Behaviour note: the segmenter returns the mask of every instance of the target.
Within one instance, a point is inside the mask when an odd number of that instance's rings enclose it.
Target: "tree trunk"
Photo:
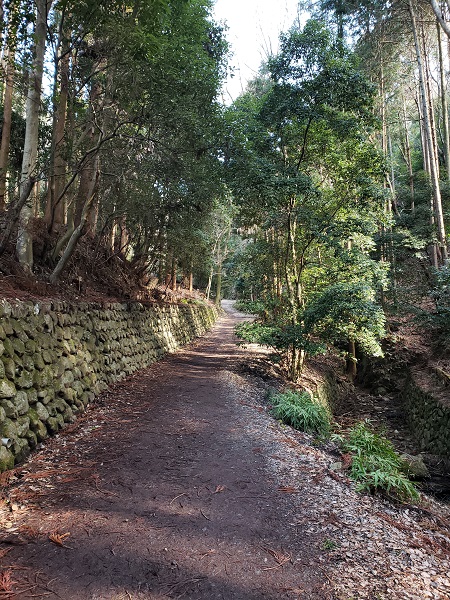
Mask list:
[[[428,143],[424,125],[423,109],[422,102],[420,98],[421,95],[419,91],[419,97],[417,101],[418,112],[420,124],[420,132],[422,152],[423,166],[425,172],[429,175],[431,170],[430,166],[429,153]]]
[[[406,112],[406,103],[404,97],[402,106],[403,112],[403,121],[405,136],[405,160],[407,164],[408,171],[408,175],[411,198],[411,203],[410,205],[412,214],[415,212],[415,200],[414,177],[412,162],[411,148]]]
[[[440,25],[448,37],[450,38],[450,28],[446,21],[445,22],[444,16],[440,7],[437,1],[435,0],[430,0],[430,3],[433,10]]]
[[[95,164],[96,170],[96,177],[91,183],[91,187],[89,195],[84,205],[80,220],[77,226],[70,236],[66,247],[63,253],[50,277],[50,282],[53,284],[59,279],[61,274],[66,266],[72,255],[80,238],[81,238],[84,233],[88,219],[92,203],[94,202],[97,191],[99,176],[99,161],[98,154],[96,154]]]
[[[443,56],[443,48],[442,46],[443,42],[441,32],[441,27],[437,21],[438,48],[440,79],[440,91],[442,111],[443,136],[444,140],[444,149],[445,163],[447,175],[447,180],[450,181],[450,140],[448,111],[448,107],[446,91],[445,70]]]
[[[4,47],[3,49],[3,33],[5,29],[4,3],[3,0],[0,0],[0,50],[2,53],[3,58]],[[4,90],[4,78],[0,83],[1,87],[1,96],[3,96]],[[6,64],[2,59],[2,71],[4,75],[6,72]]]
[[[217,276],[216,283],[216,291],[215,304],[216,306],[220,306],[221,301],[222,285],[222,264],[221,264],[219,265],[218,266],[218,270],[216,276]]]
[[[4,253],[7,244],[9,240],[15,225],[19,219],[21,211],[28,199],[32,191],[35,184],[33,177],[30,177],[22,188],[21,194],[16,204],[8,212],[8,221],[2,237],[0,241],[0,256]]]
[[[53,0],[36,0],[36,22],[34,34],[35,39],[33,63],[29,75],[29,85],[26,104],[26,125],[23,158],[19,190],[21,196],[31,177],[36,176],[36,168],[38,147],[39,117],[46,37],[47,23],[47,15]],[[16,252],[20,263],[26,271],[31,272],[33,268],[33,258],[32,239],[28,230],[33,214],[33,207],[29,201],[24,206],[21,212],[16,247]]]
[[[80,224],[86,201],[89,196],[89,192],[96,177],[97,172],[98,150],[87,155],[81,167],[79,186],[75,202],[75,210],[74,223],[76,227]],[[95,146],[95,116],[100,90],[100,84],[95,81],[93,81],[89,96],[89,127],[87,136],[93,146]],[[96,146],[100,149],[102,134],[100,134],[100,138]],[[90,210],[93,210],[91,205]],[[88,219],[91,217],[88,214]]]
[[[346,370],[347,375],[353,380],[356,378],[357,374],[356,350],[355,342],[354,340],[349,340],[348,345],[348,356]]]
[[[14,63],[15,53],[13,48],[7,48],[6,71],[4,93],[3,99],[4,103],[3,110],[3,116],[2,135],[0,147],[0,211],[5,209],[6,203],[6,186],[9,154],[11,133],[12,119],[13,88],[15,68]]]
[[[437,184],[438,194],[434,193],[434,215],[437,233],[439,247],[438,252],[441,264],[446,263],[448,259],[448,253],[443,211],[442,200],[440,188],[440,181],[439,154],[437,132],[435,112],[431,87],[431,70],[429,64],[429,56],[425,44],[425,35],[423,21],[421,25],[423,48],[423,54],[425,58],[425,75],[427,103],[429,110],[429,115],[431,130],[432,149],[434,153],[435,176],[437,177]]]
[[[433,197],[434,215],[435,213],[438,237],[444,261],[447,261],[448,256],[446,243],[439,178],[439,170],[436,158],[435,144],[429,110],[430,100],[427,93],[426,80],[426,75],[424,67],[416,22],[416,18],[412,0],[408,0],[412,31],[414,40],[419,79],[419,85],[422,108],[425,139],[427,143],[430,168],[430,175]]]
[[[171,270],[171,276],[170,274],[171,280],[171,290],[175,292],[177,291],[177,261],[174,256],[172,259]]]
[[[206,298],[209,302],[211,290],[213,277],[214,275],[214,268],[212,264],[210,271],[208,279],[208,283],[205,292]]]
[[[54,105],[52,150],[45,216],[45,220],[50,231],[59,231],[64,224],[66,211],[64,199],[62,193],[65,185],[66,173],[66,163],[64,155],[65,128],[66,124],[69,80],[70,54],[68,44],[63,31],[63,22],[60,26],[58,58],[55,68],[54,93]],[[58,64],[59,66],[59,78],[58,75]]]

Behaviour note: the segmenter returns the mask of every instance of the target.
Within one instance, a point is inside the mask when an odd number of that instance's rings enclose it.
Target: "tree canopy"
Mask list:
[[[334,346],[354,367],[359,352],[379,354],[387,316],[408,308],[410,298],[428,296],[436,307],[435,324],[441,328],[448,255],[447,240],[450,188],[450,150],[447,93],[448,52],[446,46],[448,6],[421,1],[395,2],[313,1],[301,4],[311,18],[281,34],[279,51],[264,62],[257,77],[231,106],[220,104],[220,89],[228,68],[226,32],[212,17],[212,0],[91,1],[55,0],[4,0],[2,4],[2,118],[0,156],[0,258],[8,254],[28,277],[40,273],[54,284],[74,270],[74,256],[83,242],[101,250],[102,261],[121,260],[146,284],[197,286],[219,303],[222,292],[257,303],[261,319],[243,328],[242,334],[273,346],[293,380],[299,377],[306,357]],[[11,262],[0,262],[3,275],[11,273]]]

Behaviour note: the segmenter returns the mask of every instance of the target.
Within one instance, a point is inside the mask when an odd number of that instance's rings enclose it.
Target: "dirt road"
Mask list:
[[[237,347],[232,328],[243,317],[232,312],[223,317],[211,333],[193,345],[117,385],[96,402],[81,419],[54,438],[11,475],[1,475],[0,532],[0,598],[17,599],[43,598],[70,600],[344,600],[414,600],[450,598],[450,520],[448,510],[425,498],[421,507],[395,505],[382,498],[358,494],[340,464],[332,444],[320,448],[311,437],[281,425],[272,419],[264,401],[266,383],[241,368],[256,356]]]
[[[19,479],[12,483],[8,523],[10,552],[2,558],[3,570],[15,582],[16,598],[41,597],[71,599],[155,599],[172,598],[242,600],[327,598],[324,574],[316,567],[317,543],[297,524],[298,496],[294,505],[292,496],[279,490],[281,482],[268,461],[280,442],[277,426],[254,399],[265,391],[253,388],[236,372],[245,352],[236,346],[232,328],[242,316],[228,312],[206,338],[116,386],[101,399],[101,404],[91,409],[86,420],[49,442],[18,474]]]

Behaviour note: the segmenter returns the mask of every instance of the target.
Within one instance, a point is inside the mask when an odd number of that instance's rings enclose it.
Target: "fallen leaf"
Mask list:
[[[17,582],[12,579],[12,571],[10,570],[5,570],[7,571],[3,571],[0,575],[0,591],[2,592],[6,592],[10,593],[13,591],[13,587]]]
[[[291,493],[291,494],[295,493],[299,493],[297,489],[291,486],[282,486],[278,488],[279,493],[280,492],[287,493]]]
[[[216,494],[222,492],[226,489],[226,487],[222,485],[218,485],[213,493],[214,494]]]
[[[70,533],[67,533],[61,534],[57,532],[53,532],[48,535],[50,541],[61,547],[69,548],[64,543],[65,539],[70,536]]]
[[[269,553],[274,559],[278,566],[274,567],[268,567],[261,569],[264,571],[272,570],[281,567],[285,564],[291,560],[291,555],[287,554],[283,554],[267,547],[262,547],[262,549]]]

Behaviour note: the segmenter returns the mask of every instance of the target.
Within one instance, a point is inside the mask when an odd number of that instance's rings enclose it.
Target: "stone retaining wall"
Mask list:
[[[217,318],[216,308],[201,303],[145,307],[139,303],[127,304],[71,304],[62,302],[42,303],[10,303],[0,300],[0,472],[8,469],[24,459],[37,444],[75,419],[75,415],[109,385],[156,361],[168,352],[173,351],[206,332]]]
[[[450,458],[450,408],[440,401],[437,397],[426,391],[416,382],[412,373],[408,377],[405,387],[402,393],[402,397],[405,407],[405,414],[408,424],[420,446],[422,451],[440,455],[445,457]]]

